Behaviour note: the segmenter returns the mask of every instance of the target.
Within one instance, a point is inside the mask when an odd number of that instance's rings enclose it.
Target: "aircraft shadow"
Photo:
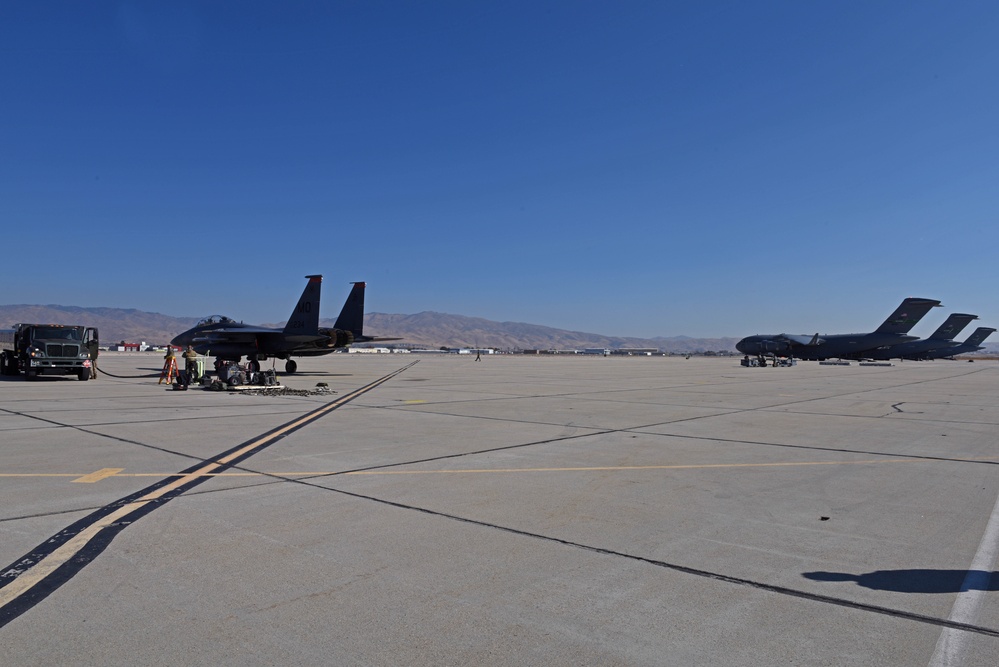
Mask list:
[[[885,570],[856,575],[847,573],[818,571],[802,573],[804,577],[815,581],[830,582],[853,582],[860,586],[875,590],[909,593],[921,593],[934,594],[962,592],[966,590],[999,591],[999,577],[996,572],[973,570],[904,569],[902,570]]]

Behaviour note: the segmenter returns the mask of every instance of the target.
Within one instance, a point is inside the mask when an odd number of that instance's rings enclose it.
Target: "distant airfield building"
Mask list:
[[[409,352],[419,354],[450,354],[467,355],[471,354],[486,355],[496,354],[496,350],[492,348],[446,348],[442,349],[415,349],[409,350]]]
[[[118,351],[133,352],[146,351],[152,348],[144,341],[137,343],[129,343],[122,341],[119,343],[107,346],[109,351]]]

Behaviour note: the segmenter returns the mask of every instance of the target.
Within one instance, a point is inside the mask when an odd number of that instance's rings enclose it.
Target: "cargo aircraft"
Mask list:
[[[948,358],[958,354],[963,354],[977,351],[983,349],[981,343],[993,333],[997,330],[994,328],[980,327],[973,332],[964,343],[958,343],[946,348],[940,348],[929,351],[920,358],[925,359],[935,359]]]
[[[911,341],[885,347],[881,347],[862,353],[863,358],[875,360],[904,359],[917,360],[926,359],[926,353],[936,349],[952,347],[956,344],[953,339],[972,321],[978,319],[977,315],[955,313],[950,315],[938,329],[928,338]]]
[[[285,371],[290,374],[297,370],[297,364],[291,357],[304,357],[325,355],[353,343],[397,340],[401,339],[372,337],[363,335],[364,282],[355,282],[333,328],[319,328],[319,316],[322,275],[309,275],[306,287],[283,329],[268,328],[245,324],[224,316],[214,315],[201,320],[196,326],[178,335],[171,341],[171,345],[182,347],[190,345],[199,353],[213,356],[224,361],[238,361],[246,355],[251,370],[260,371],[260,362],[272,357],[286,360]]]
[[[823,360],[831,358],[858,358],[860,354],[872,349],[917,340],[916,336],[907,335],[909,330],[932,308],[941,305],[939,300],[921,298],[906,298],[898,308],[872,333],[795,335],[789,334],[754,335],[742,339],[736,345],[736,349],[746,355],[756,355],[761,366],[766,366],[766,358],[789,357],[807,360]]]

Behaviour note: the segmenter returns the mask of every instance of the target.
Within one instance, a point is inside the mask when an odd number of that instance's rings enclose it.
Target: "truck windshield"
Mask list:
[[[32,340],[58,340],[81,341],[80,331],[76,328],[66,327],[35,327],[32,336]]]

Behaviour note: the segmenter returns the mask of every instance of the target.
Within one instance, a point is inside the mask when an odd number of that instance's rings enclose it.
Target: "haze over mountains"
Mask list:
[[[654,348],[670,352],[733,351],[737,338],[729,337],[720,338],[658,337],[649,339],[570,331],[532,324],[513,322],[497,322],[485,319],[433,312],[423,312],[412,315],[375,313],[365,314],[365,333],[369,335],[401,337],[400,345],[431,348],[448,347],[479,347],[505,350],[522,349]],[[0,305],[0,328],[6,328],[18,322],[80,324],[99,327],[102,343],[146,341],[151,344],[165,344],[177,334],[195,325],[200,317],[177,317],[131,309],[50,305]],[[322,319],[321,326],[333,327],[334,319]],[[282,327],[284,323],[261,323],[265,326]]]
[[[411,315],[399,314],[369,313],[365,315],[365,335],[402,337],[395,345],[436,349],[442,347],[478,347],[505,350],[537,349],[542,350],[600,348],[652,348],[675,353],[710,351],[735,351],[736,337],[696,338],[681,336],[671,337],[639,338],[571,331],[528,323],[491,321],[486,319],[426,311]],[[164,345],[177,334],[194,326],[200,317],[177,317],[131,309],[50,305],[0,305],[0,328],[8,328],[18,322],[78,324],[98,327],[104,345],[121,341]],[[986,342],[984,353],[999,353],[999,342]],[[332,327],[335,320],[326,318],[319,323],[324,327]],[[261,324],[270,327],[283,327],[285,322]]]

